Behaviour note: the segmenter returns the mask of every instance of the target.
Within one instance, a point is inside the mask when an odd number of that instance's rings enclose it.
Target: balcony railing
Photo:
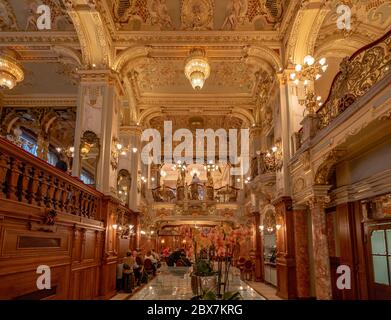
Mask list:
[[[78,179],[70,176],[54,167],[42,160],[30,154],[14,144],[0,137],[0,198],[4,198],[37,206],[55,210],[57,212],[62,212],[93,219],[99,217],[98,211],[101,206],[102,194],[93,188],[86,185]]]
[[[373,43],[359,50],[349,58],[345,58],[342,62],[340,67],[340,71],[336,76],[332,84],[328,98],[323,105],[317,112],[319,129],[325,128],[335,119],[361,97],[365,95],[374,85],[382,80],[391,69],[391,31]]]
[[[228,203],[237,201],[238,193],[240,189],[227,185],[223,187],[219,188],[214,188],[205,184],[201,183],[194,183],[187,185],[183,186],[179,186],[175,189],[167,186],[160,186],[156,188],[152,189],[152,193],[154,201],[157,202],[176,203],[182,201],[214,201],[220,203]]]
[[[282,161],[281,157],[277,154],[272,152],[263,152],[258,155],[257,156],[252,158],[251,165],[251,177],[253,180],[256,176],[276,172],[276,171],[281,169],[282,165]]]

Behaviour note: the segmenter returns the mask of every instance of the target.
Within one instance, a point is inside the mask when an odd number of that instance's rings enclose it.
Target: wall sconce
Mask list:
[[[80,150],[81,154],[82,157],[86,157],[90,151],[93,146],[93,144],[90,144],[86,142],[81,146]]]
[[[261,158],[263,162],[262,173],[276,172],[277,171],[281,170],[283,165],[283,156],[281,148],[281,142],[277,141],[275,146],[272,147],[271,150],[264,152],[261,153]]]
[[[74,157],[74,153],[75,149],[74,146],[70,146],[70,147],[63,148],[61,147],[57,147],[56,150],[58,153],[62,153],[66,155],[68,158],[72,158]]]
[[[117,224],[113,224],[112,227],[114,230],[117,230],[118,226]]]
[[[163,238],[161,241],[161,244],[164,244],[165,242],[165,240]]]
[[[145,235],[147,233],[143,230],[142,229],[140,233],[143,235]]]
[[[261,232],[264,230],[264,226],[262,225],[260,225],[259,228]]]
[[[281,229],[282,226],[280,224],[276,224],[276,229],[277,231]]]

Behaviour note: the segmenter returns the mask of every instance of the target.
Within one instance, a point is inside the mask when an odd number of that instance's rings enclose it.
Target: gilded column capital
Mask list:
[[[260,125],[256,125],[256,126],[251,127],[249,131],[250,131],[249,134],[250,138],[255,138],[253,137],[261,136],[262,134],[262,127]]]
[[[105,84],[115,86],[118,90],[121,95],[124,94],[125,91],[123,87],[120,75],[112,69],[104,69],[100,70],[96,69],[81,69],[77,71],[77,73],[81,84],[87,85],[89,84],[93,85],[100,84]]]
[[[121,126],[120,129],[120,135],[126,135],[141,136],[142,132],[142,127],[138,125],[132,125],[130,126]]]
[[[317,207],[319,207],[323,209],[326,207],[327,203],[331,202],[330,201],[330,197],[328,196],[321,196],[313,195],[307,200],[308,206],[309,206],[311,210]]]

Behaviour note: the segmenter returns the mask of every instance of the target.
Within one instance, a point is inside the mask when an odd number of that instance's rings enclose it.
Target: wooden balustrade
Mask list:
[[[121,205],[120,200],[104,195],[81,181],[57,169],[46,162],[28,153],[13,143],[0,138],[0,248],[0,299],[108,299],[116,293],[116,269],[118,261],[127,250],[139,245],[138,236],[128,237],[109,227],[114,224],[134,224],[135,232],[139,230],[139,216],[128,208]],[[37,275],[36,270],[39,265],[46,265],[51,268],[52,282],[52,290],[39,290],[36,286]]]
[[[98,211],[101,206],[101,199],[103,195],[93,188],[86,185],[80,180],[70,176],[27,152],[21,148],[0,137],[0,198],[4,198],[51,209],[56,211],[94,219],[99,219],[100,215]]]

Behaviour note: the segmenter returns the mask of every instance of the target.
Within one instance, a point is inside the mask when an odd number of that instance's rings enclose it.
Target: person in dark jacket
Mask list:
[[[55,166],[55,167],[60,170],[64,172],[67,172],[68,170],[68,166],[66,162],[61,158],[60,157]]]

